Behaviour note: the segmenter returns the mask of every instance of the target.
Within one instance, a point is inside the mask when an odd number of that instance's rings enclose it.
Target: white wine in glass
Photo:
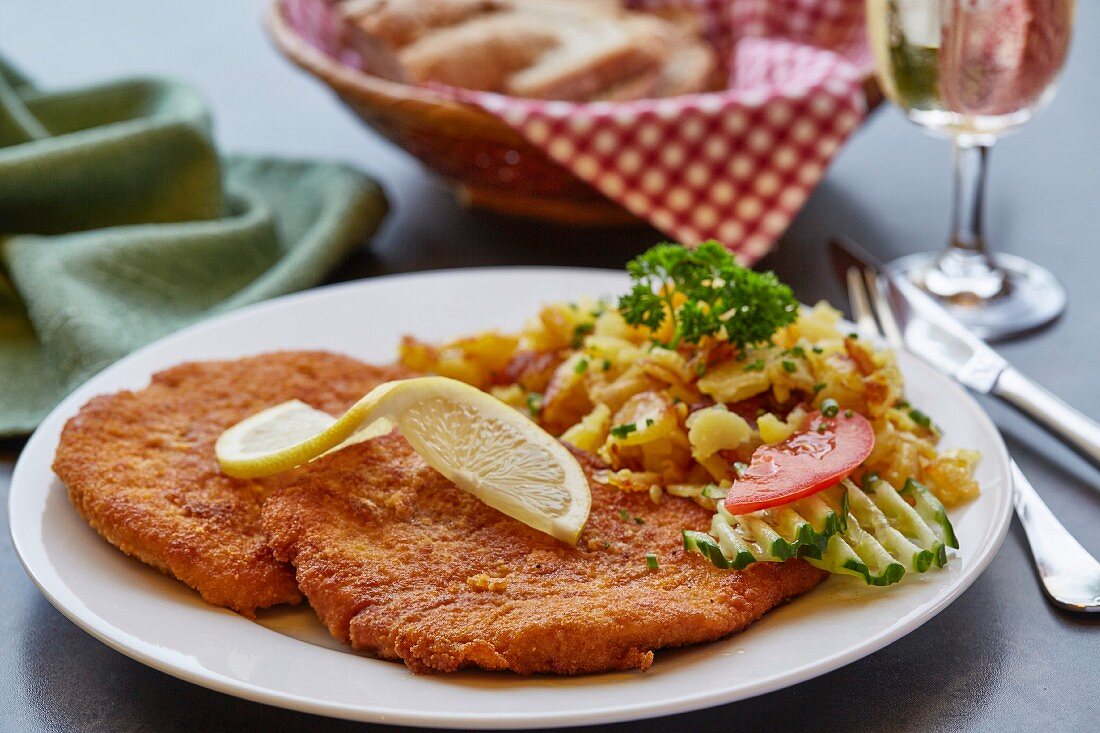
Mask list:
[[[1048,322],[1065,310],[1065,290],[1049,272],[1022,258],[990,252],[983,231],[983,199],[989,149],[997,137],[1024,124],[1051,99],[1068,50],[1075,11],[1075,0],[867,0],[868,29],[880,84],[886,96],[906,112],[910,119],[934,134],[950,138],[954,145],[954,201],[950,239],[946,251],[908,256],[892,264],[946,304],[962,320],[987,339],[1011,335]]]

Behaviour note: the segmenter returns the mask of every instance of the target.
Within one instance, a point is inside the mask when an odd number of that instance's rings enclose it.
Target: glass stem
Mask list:
[[[939,296],[958,301],[981,301],[1004,293],[1006,280],[1005,275],[995,264],[988,251],[983,231],[984,198],[989,145],[977,142],[966,136],[957,136],[954,140],[953,156],[954,168],[954,195],[950,241],[947,250],[941,255],[932,271],[928,273],[926,287]]]
[[[950,246],[966,254],[985,256],[986,252],[983,230],[983,215],[984,195],[989,147],[985,145],[975,144],[964,138],[956,137],[953,144],[954,196],[952,216],[952,230]]]

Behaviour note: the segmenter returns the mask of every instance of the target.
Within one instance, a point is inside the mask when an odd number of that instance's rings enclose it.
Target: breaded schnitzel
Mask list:
[[[646,493],[627,493],[592,482],[592,512],[575,549],[497,512],[432,470],[398,433],[338,451],[311,464],[263,506],[263,523],[276,558],[294,563],[299,587],[334,636],[378,657],[403,660],[414,672],[452,671],[467,667],[533,673],[573,674],[650,667],[654,649],[710,641],[745,628],[771,608],[812,588],[827,574],[801,561],[753,564],[743,571],[718,570],[703,558],[682,550],[681,528],[706,530],[712,514],[690,501],[668,496],[655,505]],[[659,568],[647,569],[646,554],[656,553]]]
[[[155,375],[147,388],[93,398],[64,428],[53,467],[86,520],[113,545],[195,588],[206,601],[252,616],[257,608],[301,600],[290,567],[275,559],[264,541],[260,518],[261,505],[273,483],[232,479],[221,473],[214,456],[213,444],[224,429],[260,410],[295,397],[325,411],[340,413],[380,382],[411,375],[403,368],[370,366],[348,357],[324,352],[280,352],[236,360],[182,364]]]

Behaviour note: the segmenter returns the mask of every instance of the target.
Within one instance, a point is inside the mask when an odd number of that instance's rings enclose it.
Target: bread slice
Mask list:
[[[622,10],[614,0],[347,0],[337,5],[350,43],[361,54],[367,72],[412,85],[434,82],[470,89],[499,92],[520,97],[569,100],[625,100],[703,90],[714,64],[710,48],[677,26],[652,15]]]
[[[638,14],[614,13],[586,8],[582,3],[557,0],[521,0],[523,11],[540,24],[546,24],[558,29],[561,40],[559,45],[540,56],[537,62],[513,75],[504,91],[517,96],[550,99],[585,100],[632,77],[648,73],[657,74],[669,56],[669,47],[663,22]]]
[[[404,83],[419,83],[424,80],[413,79],[398,55],[399,50],[442,29],[460,25],[472,18],[482,17],[510,7],[506,0],[343,0],[336,5],[335,12],[345,33],[348,44],[360,54],[364,70],[376,76]]]
[[[712,48],[702,41],[685,36],[680,36],[671,53],[662,75],[652,94],[655,97],[669,97],[702,92],[716,89],[718,80],[717,76],[718,72],[717,59]]]
[[[406,81],[418,84],[431,81],[469,89],[489,91],[509,91],[508,83],[519,72],[532,67],[548,52],[556,48],[561,42],[559,35],[551,28],[541,27],[530,19],[514,12],[502,12],[476,18],[460,25],[452,26],[427,35],[399,51],[397,57],[404,72]]]
[[[347,20],[375,39],[393,49],[403,48],[433,30],[457,25],[471,18],[499,11],[512,6],[508,0],[347,0],[338,4],[338,12]]]

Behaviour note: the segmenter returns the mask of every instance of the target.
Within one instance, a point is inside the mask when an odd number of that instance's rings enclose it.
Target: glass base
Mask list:
[[[906,273],[911,281],[932,294],[956,317],[981,338],[992,341],[1018,335],[1037,328],[1053,320],[1066,309],[1066,293],[1064,287],[1050,272],[1022,258],[1006,254],[993,255],[993,261],[1004,275],[1001,286],[992,294],[961,291],[947,297],[932,293],[928,286],[930,282],[941,292],[945,274],[937,267],[944,253],[937,252],[911,255],[892,262],[889,269]]]

